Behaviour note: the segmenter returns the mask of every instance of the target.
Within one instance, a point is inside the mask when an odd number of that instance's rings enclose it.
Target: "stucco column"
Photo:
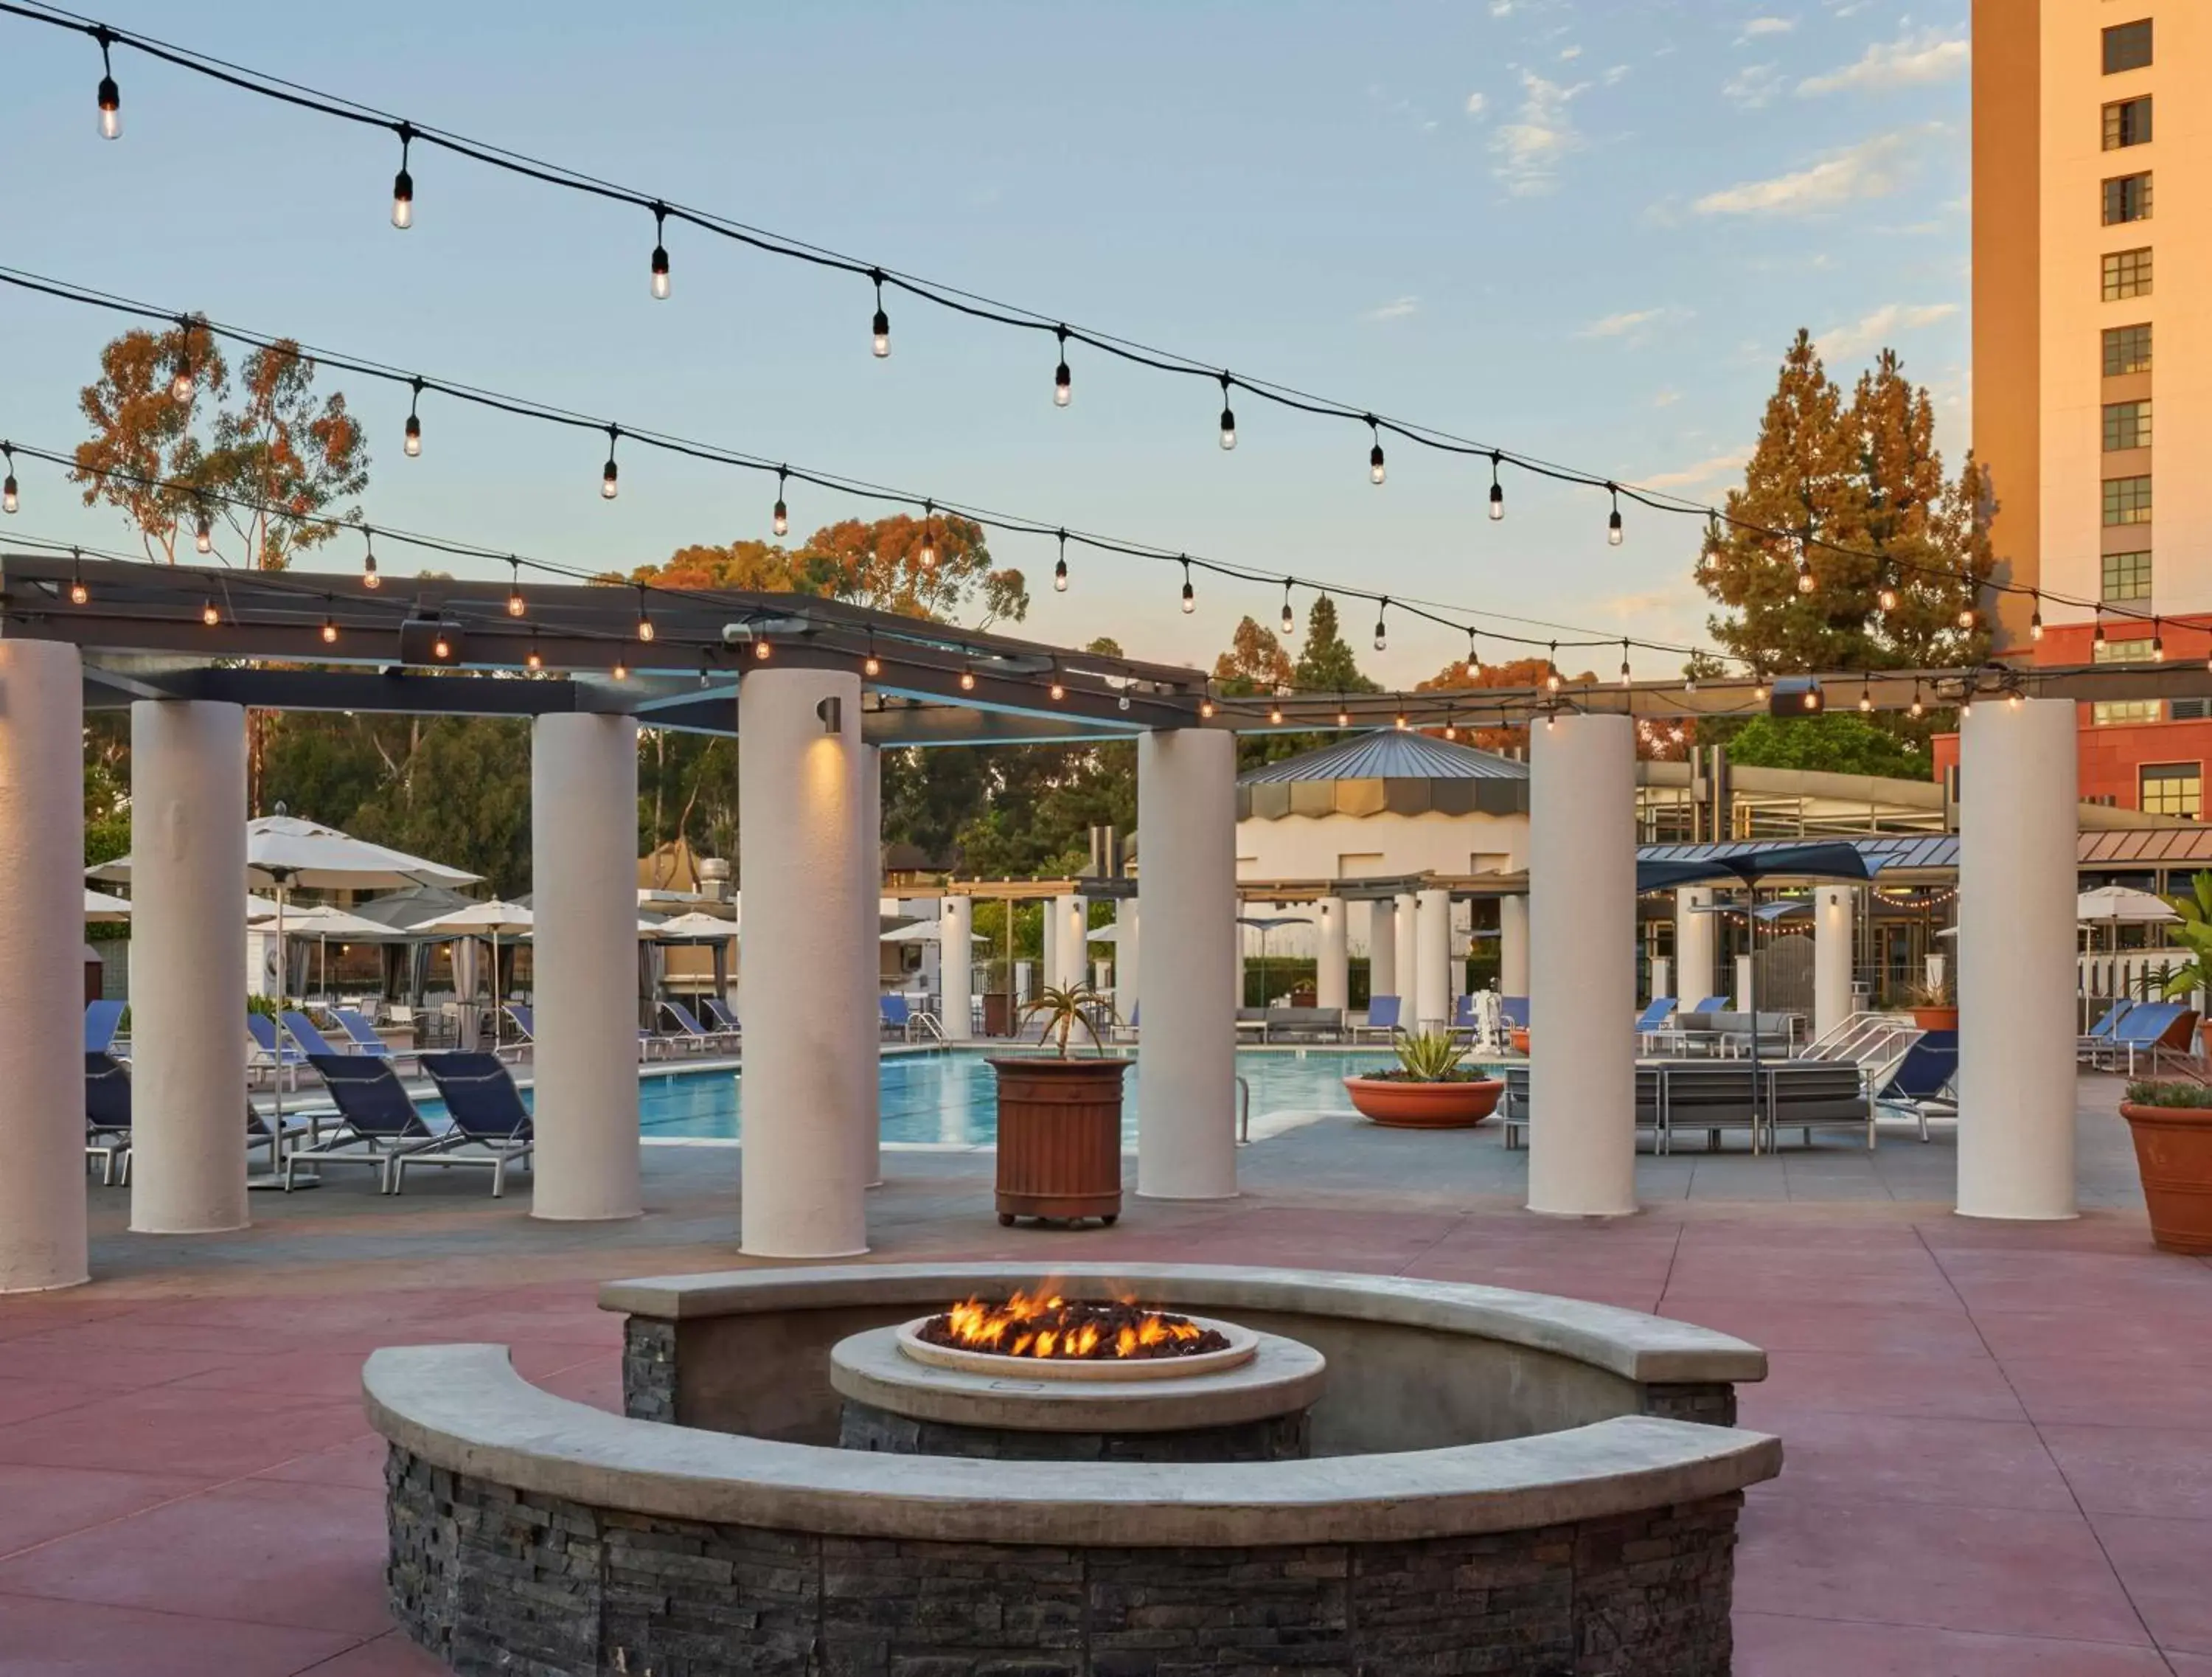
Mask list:
[[[82,670],[77,649],[62,641],[0,639],[0,1293],[73,1286],[88,1279],[85,1179],[82,985],[82,904],[74,884],[83,866]]]
[[[1148,1005],[1140,1036],[1138,1193],[1149,1197],[1201,1200],[1232,1197],[1237,1192],[1235,1151],[1235,1010],[1232,982],[1237,957],[1234,736],[1219,731],[1188,729],[1143,733],[1138,744],[1139,825],[1144,848],[1139,878],[1146,938],[1141,983]]]
[[[940,911],[941,1025],[948,1040],[962,1042],[973,1039],[973,898],[964,895],[948,895],[941,900]]]
[[[1374,997],[1397,994],[1397,924],[1395,902],[1389,898],[1376,898],[1368,902],[1370,1007]],[[1412,1006],[1411,998],[1401,998],[1401,1018],[1407,1016]]]
[[[880,919],[882,884],[880,748],[861,744],[856,753],[860,805],[860,833],[854,855],[860,929],[854,953],[856,987],[854,1007],[865,1022],[866,1041],[876,1046],[869,1056],[872,1072],[878,1070],[881,1054],[882,945]],[[864,1180],[869,1187],[881,1187],[880,1127],[880,1076],[871,1074],[860,1081],[861,1108],[859,1120]]]
[[[1115,1010],[1125,1026],[1138,1023],[1141,914],[1138,897],[1125,896],[1115,899]]]
[[[1654,1002],[1674,995],[1672,962],[1668,957],[1656,957],[1650,963],[1651,994],[1649,999]]]
[[[1051,908],[1057,928],[1056,946],[1060,965],[1054,982],[1062,986],[1074,986],[1087,982],[1089,968],[1087,898],[1069,894],[1055,898]]]
[[[245,712],[239,705],[160,700],[132,706],[132,1062],[133,1133],[131,1229],[148,1233],[198,1233],[244,1228],[248,1223],[245,1138],[246,1026],[235,975],[245,969],[246,784]]]
[[[1854,890],[1848,886],[1821,886],[1814,891],[1814,996],[1813,1029],[1815,1037],[1824,1036],[1844,1024],[1850,1014],[1854,937]]]
[[[1626,716],[1586,714],[1555,717],[1532,730],[1530,948],[1531,1060],[1528,1209],[1562,1216],[1623,1215],[1635,1211],[1634,1053],[1635,927],[1634,729]]]
[[[1444,890],[1427,890],[1419,893],[1416,921],[1416,963],[1415,1017],[1419,1029],[1442,1030],[1449,1024],[1451,1011],[1449,973],[1451,896]]]
[[[749,1255],[816,1259],[854,1255],[866,1250],[865,1084],[877,1078],[876,1021],[861,1016],[854,975],[863,909],[858,851],[864,821],[859,677],[840,671],[786,668],[748,670],[741,678],[739,715],[742,880],[745,917],[742,999],[744,1026],[741,1248]]]
[[[1418,916],[1419,896],[1407,891],[1395,896],[1394,908],[1396,926],[1395,961],[1393,990],[1401,1000],[1401,1018],[1409,1028],[1417,1021],[1420,984],[1420,963]]]
[[[2008,1219],[2061,1219],[2075,1216],[2075,917],[2077,807],[2075,705],[2069,699],[1978,702],[1961,719],[1960,847],[1957,991],[1960,1011],[1957,1210],[1965,1215]]]
[[[1058,985],[1060,981],[1059,946],[1061,918],[1058,911],[1058,898],[1046,898],[1040,902],[1041,945],[1040,957],[1031,990]]]
[[[1529,929],[1529,897],[1525,895],[1510,895],[1500,898],[1500,966],[1499,989],[1502,995],[1524,997],[1530,993]]]
[[[637,727],[629,716],[572,713],[541,715],[533,725],[532,774],[535,988],[533,1218],[550,1220],[615,1220],[641,1214],[637,1012]]]
[[[1322,898],[1318,905],[1316,1001],[1317,1007],[1342,1011],[1348,1007],[1348,981],[1347,906],[1344,898],[1330,896]]]
[[[1738,1012],[1751,1012],[1755,975],[1755,956],[1747,951],[1735,957],[1735,1010]],[[1756,927],[1747,918],[1747,935],[1750,939],[1757,937]]]
[[[1709,887],[1682,887],[1676,890],[1674,982],[1681,1009],[1686,1012],[1714,993],[1716,960],[1716,916],[1708,911],[1714,897]]]

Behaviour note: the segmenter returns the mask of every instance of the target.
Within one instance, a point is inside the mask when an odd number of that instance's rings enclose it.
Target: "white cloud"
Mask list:
[[[1929,131],[1925,127],[1888,131],[1826,156],[1807,168],[1765,179],[1741,183],[1697,198],[1692,207],[1701,215],[1806,215],[1830,210],[1853,201],[1887,196],[1899,188],[1914,167],[1913,142]]]
[[[1836,326],[1817,335],[1815,343],[1824,360],[1833,361],[1856,355],[1881,344],[1899,332],[1923,328],[1959,314],[1960,307],[1955,303],[1911,305],[1889,303],[1875,309],[1854,323]]]
[[[1552,190],[1562,160],[1582,147],[1583,137],[1572,120],[1569,104],[1591,84],[1585,82],[1563,86],[1523,69],[1520,75],[1523,97],[1515,121],[1497,125],[1491,145],[1501,160],[1493,172],[1513,197],[1536,196]]]
[[[1652,399],[1652,405],[1656,408],[1666,408],[1675,404],[1682,399],[1680,392],[1671,388],[1665,388],[1657,392]]]
[[[1467,115],[1478,117],[1483,114],[1486,108],[1486,96],[1480,90],[1468,94],[1464,108]]]
[[[1604,85],[1607,87],[1616,86],[1631,74],[1631,67],[1626,64],[1616,64],[1607,69],[1603,73],[1601,79]]]
[[[1796,90],[1800,96],[1816,96],[1839,91],[1881,92],[1949,81],[1966,72],[1970,58],[1969,39],[1930,29],[1893,42],[1872,44],[1857,61],[1833,71],[1802,80]]]
[[[1747,445],[1694,463],[1683,468],[1639,478],[1638,486],[1653,490],[1691,488],[1709,484],[1742,469],[1751,458],[1752,449]]]
[[[1571,62],[1580,58],[1583,49],[1578,45],[1571,45],[1561,50],[1559,56],[1562,62]]]
[[[1770,15],[1753,17],[1746,22],[1742,29],[1742,38],[1747,39],[1759,37],[1787,33],[1794,28],[1794,21]]]
[[[1780,93],[1785,81],[1775,63],[1743,66],[1722,86],[1723,96],[1742,109],[1759,109],[1771,102]]]
[[[1419,313],[1420,299],[1416,295],[1407,295],[1395,299],[1366,312],[1364,318],[1372,322],[1387,322],[1407,319]]]
[[[1583,338],[1610,338],[1626,337],[1667,315],[1668,311],[1660,308],[1620,313],[1603,317],[1577,331],[1574,336]]]

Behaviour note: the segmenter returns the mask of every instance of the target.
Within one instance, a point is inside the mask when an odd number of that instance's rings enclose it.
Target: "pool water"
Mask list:
[[[954,1147],[989,1146],[995,1143],[995,1079],[982,1052],[944,1050],[884,1058],[880,1066],[882,1139],[886,1145]],[[1254,1117],[1284,1109],[1349,1111],[1340,1079],[1349,1072],[1381,1069],[1395,1062],[1387,1049],[1243,1050],[1237,1054],[1237,1072],[1249,1083]],[[730,1140],[742,1133],[743,1078],[730,1072],[676,1071],[647,1076],[641,1084],[641,1122],[646,1138],[664,1140]],[[1124,1084],[1123,1138],[1132,1146],[1142,1097],[1140,1066],[1133,1063]]]

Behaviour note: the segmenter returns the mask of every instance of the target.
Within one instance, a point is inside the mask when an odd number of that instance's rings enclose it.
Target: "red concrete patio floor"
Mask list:
[[[2065,1226],[1989,1225],[1957,1220],[1938,1202],[1680,1200],[1620,1224],[1564,1224],[1527,1218],[1501,1194],[1448,1199],[1415,1170],[1396,1194],[1285,1182],[1255,1148],[1249,1195],[1230,1205],[1134,1204],[1120,1228],[1073,1234],[997,1229],[981,1195],[987,1161],[898,1160],[873,1210],[882,1257],[988,1256],[1181,1259],[1384,1271],[1559,1291],[1660,1312],[1742,1334],[1770,1349],[1772,1379],[1743,1393],[1743,1421],[1784,1438],[1784,1473],[1750,1496],[1739,1560],[1737,1671],[1746,1677],[2212,1677],[2212,1268],[2150,1249],[2140,1210],[2108,1206]],[[69,1293],[0,1301],[0,1673],[142,1677],[400,1677],[438,1668],[391,1631],[382,1601],[381,1443],[364,1425],[356,1394],[360,1360],[378,1345],[439,1340],[503,1341],[526,1377],[584,1402],[617,1404],[619,1322],[593,1307],[599,1279],[731,1267],[732,1157],[668,1151],[652,1162],[647,1218],[611,1229],[529,1224],[525,1198],[494,1206],[476,1182],[392,1203],[341,1184],[289,1202],[255,1201],[262,1224],[243,1235],[162,1243],[121,1236],[121,1196],[95,1192],[99,1281]]]

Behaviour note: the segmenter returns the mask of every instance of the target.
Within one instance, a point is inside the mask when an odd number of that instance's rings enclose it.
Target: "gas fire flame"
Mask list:
[[[954,1306],[941,1318],[947,1343],[1018,1357],[1044,1358],[1127,1358],[1175,1353],[1165,1347],[1195,1349],[1208,1330],[1184,1318],[1152,1310],[1137,1315],[1133,1300],[1112,1305],[1067,1300],[1057,1293],[1032,1295],[1016,1291],[1006,1303],[994,1305],[973,1297]]]

